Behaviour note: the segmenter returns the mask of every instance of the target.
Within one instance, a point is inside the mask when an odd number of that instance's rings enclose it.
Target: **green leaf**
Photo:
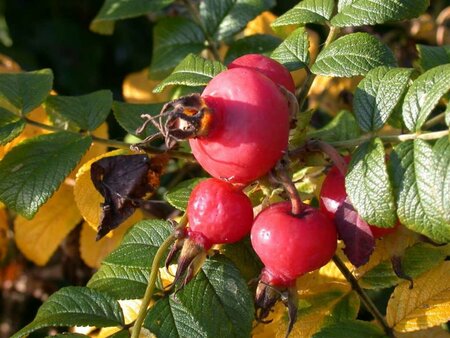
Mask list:
[[[445,122],[448,127],[450,127],[450,100],[447,104],[444,112]]]
[[[32,323],[29,324],[12,336],[14,338],[22,337],[41,328],[56,326],[87,326],[106,327],[124,325],[124,319],[123,314],[118,302],[106,295],[84,287],[65,287],[51,295],[45,303],[40,307],[36,316]]]
[[[404,20],[405,19],[411,19],[417,17],[427,9],[430,3],[429,0],[355,0],[343,7],[341,7],[338,14],[331,19],[331,24],[338,27],[355,26],[381,24],[387,22]]]
[[[288,36],[272,53],[271,57],[277,61],[282,64],[291,71],[307,67],[310,61],[309,56],[309,50],[308,52],[309,45],[308,34],[304,27],[300,27]]]
[[[199,183],[206,178],[196,178],[187,180],[180,183],[173,188],[165,194],[164,199],[168,202],[174,207],[182,211],[186,211],[187,206],[190,195],[192,191],[198,183]]]
[[[352,291],[340,299],[333,308],[329,315],[327,315],[324,321],[324,325],[328,325],[342,321],[356,319],[360,308],[360,301],[359,297],[356,292]]]
[[[434,186],[433,179],[436,169],[434,161],[433,151],[430,145],[423,140],[417,139],[417,140],[404,142],[396,146],[391,154],[391,161],[393,181],[397,204],[397,211],[400,222],[407,227],[412,230],[427,236],[437,242],[446,242],[450,241],[450,228],[443,217],[444,212],[438,198],[440,187]]]
[[[41,104],[49,94],[53,84],[53,72],[49,69],[42,69],[42,70],[30,72],[10,73],[0,73],[0,106],[20,115],[24,115],[30,112]]]
[[[162,92],[165,87],[171,85],[180,85],[193,87],[202,86],[206,86],[210,80],[218,74],[227,68],[221,63],[217,61],[211,61],[190,53],[174,70],[170,75],[157,85],[158,86],[152,91],[156,93]]]
[[[200,2],[200,16],[205,27],[209,35],[215,39],[220,41],[235,34],[245,28],[248,22],[262,12],[276,5],[274,0],[223,0],[219,1],[213,0],[205,0]]]
[[[178,17],[176,18],[167,18],[160,20],[154,29],[154,45],[152,59],[149,72],[152,79],[160,79],[165,77],[190,53],[199,54],[205,47],[205,37],[201,28],[193,22],[184,18]]]
[[[18,136],[22,131],[26,125],[25,121],[18,116],[1,107],[0,108],[0,145],[4,145],[9,142]]]
[[[117,248],[106,257],[100,268],[92,277],[88,283],[88,287],[107,294],[117,299],[133,299],[142,298],[146,290],[151,264],[158,249],[173,230],[168,222],[160,220],[145,220],[137,223],[130,229],[124,237],[119,247]]]
[[[433,185],[437,191],[437,197],[436,195],[437,202],[441,209],[444,220],[450,224],[450,152],[450,141],[448,137],[443,137],[436,142],[433,148],[433,151],[435,168],[433,180]]]
[[[449,251],[448,245],[444,247],[433,247],[428,244],[420,243],[411,247],[407,248],[402,258],[401,263],[402,268],[405,274],[413,278],[415,278],[419,276],[445,260]],[[403,279],[398,278],[393,269],[390,259],[382,262],[367,272],[363,275],[359,277],[359,282],[362,287],[370,289],[387,288],[395,285],[401,282]]]
[[[390,68],[382,66],[371,70],[359,84],[355,92],[353,103],[356,117],[361,128],[365,131],[375,131],[383,127],[404,95],[413,69],[399,68]]]
[[[450,63],[450,45],[440,46],[430,46],[418,44],[416,47],[419,54],[419,65],[422,71],[426,71],[437,66],[445,64]]]
[[[341,12],[345,7],[350,5],[354,2],[358,0],[338,0],[338,12]]]
[[[250,337],[254,312],[252,298],[246,283],[232,263],[223,257],[216,256],[212,259],[207,260],[195,278],[174,296],[159,301],[149,311],[144,326],[157,336],[170,338],[181,337]]]
[[[152,116],[155,116],[159,114],[164,104],[134,104],[114,101],[112,107],[113,112],[114,116],[122,128],[123,128],[129,133],[143,139],[144,138],[153,134],[157,133],[159,131],[150,123],[145,130],[141,134],[137,135],[136,130],[144,123],[144,119],[140,118],[142,114],[148,114]]]
[[[346,191],[353,205],[363,219],[370,224],[386,228],[394,226],[397,220],[395,209],[395,205],[392,188],[390,182],[385,161],[385,150],[382,142],[380,138],[375,138],[370,141],[361,144],[353,154],[345,180],[346,184]]]
[[[344,36],[331,43],[328,47],[322,50],[319,54],[311,70],[313,73],[322,75],[344,77],[351,77],[357,75],[364,75],[374,68],[382,65],[395,67],[396,63],[393,53],[386,45],[372,35],[365,33],[352,33]]]
[[[221,248],[221,253],[233,262],[233,263],[239,270],[244,278],[248,281],[252,279],[257,277],[260,273],[263,266],[261,262],[256,254],[253,249],[249,237],[246,238],[236,243],[223,245]]]
[[[67,96],[53,95],[48,97],[45,104],[46,110],[52,113],[59,114],[70,121],[75,123],[80,129],[92,131],[99,127],[99,125],[105,121],[110,111],[113,101],[112,92],[108,90],[100,90],[92,93],[80,96]]]
[[[347,337],[356,338],[385,338],[386,336],[380,327],[375,324],[368,322],[360,320],[347,320],[345,321],[341,321],[324,327],[317,333],[313,335],[313,338],[349,338]]]
[[[343,110],[336,115],[331,122],[330,121],[327,125],[320,129],[312,131],[308,133],[308,138],[313,138],[320,139],[324,141],[329,142],[343,141],[351,139],[356,138],[360,135],[360,131],[355,119],[353,115],[349,111]]]
[[[143,298],[147,286],[150,269],[149,267],[145,268],[127,267],[108,264],[103,264],[100,268],[92,277],[87,285],[90,288],[108,295],[116,299],[134,299]]]
[[[335,5],[333,0],[304,0],[299,3],[294,7],[276,19],[272,24],[273,27],[276,27],[290,25],[303,25],[307,23],[316,23],[323,24],[331,18],[333,11]]]
[[[140,0],[105,0],[99,12],[92,22],[91,25],[91,30],[98,33],[107,34],[113,34],[113,24],[115,20],[127,19],[147,14],[148,13],[158,11],[174,2],[174,0],[148,0],[144,1]],[[108,25],[108,29],[105,30],[106,26],[104,25]]]
[[[77,164],[93,142],[91,137],[67,132],[59,132],[51,134],[41,135],[21,143],[8,152],[0,163],[0,177],[8,178],[0,181],[0,198],[8,207],[27,218],[32,218],[40,207],[50,198],[65,178]]]
[[[228,64],[238,57],[248,54],[256,54],[269,55],[273,50],[279,46],[282,41],[280,38],[271,35],[261,34],[254,34],[237,40],[231,43],[227,52],[224,63]]]
[[[419,131],[429,115],[442,97],[450,90],[450,63],[432,68],[417,78],[410,87],[405,96],[403,104],[403,117],[406,127],[411,131]]]
[[[88,336],[83,334],[77,333],[73,333],[65,332],[60,334],[54,335],[50,335],[45,338],[85,338],[90,336]]]

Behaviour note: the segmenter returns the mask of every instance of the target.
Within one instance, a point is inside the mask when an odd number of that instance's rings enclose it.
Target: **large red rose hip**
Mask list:
[[[257,54],[248,54],[240,57],[232,61],[228,66],[229,69],[238,68],[245,68],[260,72],[269,78],[275,83],[284,87],[291,92],[295,94],[295,84],[293,79],[288,69],[276,61],[270,58],[263,55]]]
[[[291,202],[276,203],[264,210],[255,218],[251,233],[251,240],[253,248],[265,266],[261,276],[261,281],[274,286],[289,286],[298,277],[323,266],[333,257],[337,246],[337,234],[335,225],[324,215],[318,210],[308,206],[298,215],[291,214]]]
[[[189,222],[189,237],[196,236],[203,236],[207,244],[207,248],[212,244],[233,243],[238,241],[250,232],[253,220],[253,211],[251,203],[249,199],[246,195],[231,184],[217,179],[211,178],[199,183],[192,192],[190,196],[187,209]]]
[[[287,147],[289,132],[289,113],[288,102],[277,85],[267,77],[253,70],[242,68],[235,68],[223,72],[216,76],[207,86],[201,96],[210,110],[212,122],[206,135],[193,138],[189,140],[193,154],[202,167],[214,177],[236,183],[248,183],[266,174],[282,156]]]

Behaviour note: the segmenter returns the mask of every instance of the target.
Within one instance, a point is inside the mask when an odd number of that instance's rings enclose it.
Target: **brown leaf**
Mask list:
[[[117,228],[120,224],[133,214],[134,210],[142,205],[144,201],[148,200],[151,195],[159,185],[159,178],[167,162],[166,156],[156,156],[151,159],[146,154],[128,155],[122,155],[103,158],[91,164],[91,178],[94,185],[98,192],[104,197],[104,201],[101,205],[102,211],[98,228],[97,241],[113,229]]]

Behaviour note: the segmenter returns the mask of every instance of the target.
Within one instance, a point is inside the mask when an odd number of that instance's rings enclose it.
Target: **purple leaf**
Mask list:
[[[348,197],[347,197],[337,210],[335,216],[335,224],[336,224],[339,236],[343,241],[345,245],[344,252],[352,264],[357,267],[361,266],[367,263],[374,249],[375,241],[369,226],[359,215],[351,203]]]

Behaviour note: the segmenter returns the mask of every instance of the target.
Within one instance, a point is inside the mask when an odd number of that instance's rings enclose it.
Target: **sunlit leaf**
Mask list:
[[[37,265],[45,265],[66,236],[81,220],[81,216],[75,203],[73,195],[73,188],[63,183],[58,190],[40,209],[34,217],[30,220],[20,216],[17,217],[14,222],[15,240],[17,245],[23,254]]]
[[[303,0],[294,7],[282,15],[273,22],[272,26],[275,27],[290,25],[303,25],[307,23],[324,23],[329,20],[332,14],[335,5],[333,0]]]
[[[153,90],[160,82],[159,80],[153,80],[149,78],[149,73],[148,68],[145,68],[140,71],[132,73],[127,75],[124,80],[122,86],[122,94],[126,102],[131,103],[139,103],[143,104],[148,103],[160,103],[165,102],[169,100],[170,94],[169,90],[166,90],[160,93],[154,93]]]
[[[403,332],[417,331],[439,325],[450,320],[450,286],[448,282],[450,279],[450,262],[446,261],[422,275],[414,281],[414,288],[410,290],[408,281],[401,283],[394,291],[390,299],[388,304],[386,317],[389,325],[393,327],[396,331]]]

